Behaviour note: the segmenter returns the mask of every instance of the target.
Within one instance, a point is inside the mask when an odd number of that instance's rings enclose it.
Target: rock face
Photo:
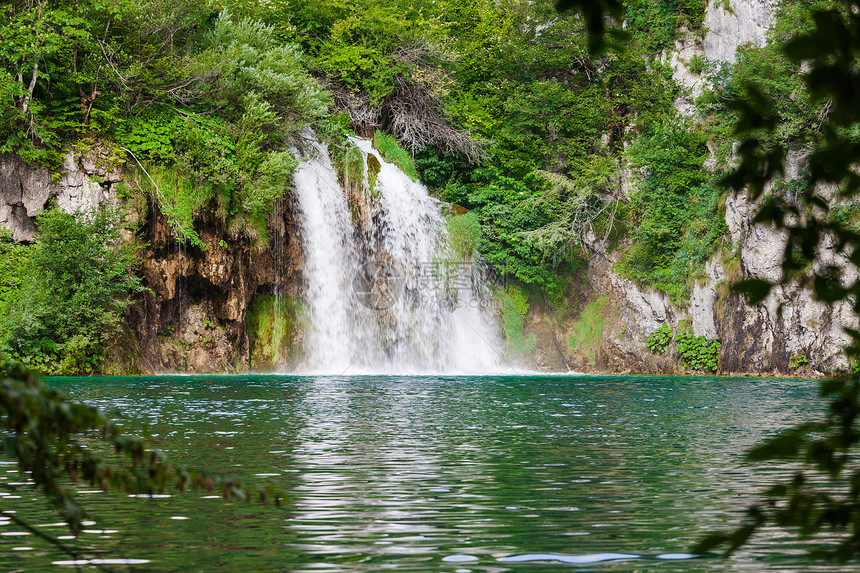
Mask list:
[[[735,351],[724,355],[721,366],[728,371],[771,371],[786,372],[791,369],[792,357],[804,357],[814,372],[823,374],[833,371],[847,368],[847,360],[843,350],[851,340],[843,329],[857,327],[857,318],[846,301],[830,305],[815,301],[809,288],[795,283],[777,286],[762,304],[752,309],[736,296],[727,296],[726,304],[729,316],[723,317],[720,338]],[[728,196],[726,203],[726,220],[730,235],[738,253],[740,271],[744,278],[760,278],[775,282],[779,280],[786,236],[760,224],[750,223],[757,209],[744,195]],[[832,241],[826,241],[819,253],[819,265],[835,265],[856,275],[856,271],[842,254],[836,254]]]
[[[531,301],[526,332],[536,337],[536,366],[543,370],[570,370],[592,372],[687,374],[696,372],[681,362],[677,353],[654,354],[647,347],[647,338],[665,323],[676,333],[685,332],[722,342],[718,372],[725,374],[750,375],[826,375],[849,370],[849,364],[843,349],[851,342],[844,328],[858,328],[858,319],[847,302],[830,305],[815,301],[808,286],[795,283],[777,286],[762,304],[751,308],[741,296],[731,293],[729,285],[740,278],[764,278],[777,282],[781,276],[782,251],[786,238],[771,229],[751,222],[756,208],[742,195],[728,198],[726,208],[730,236],[736,239],[732,247],[716,255],[705,265],[705,276],[692,286],[689,304],[685,307],[674,306],[665,293],[642,287],[618,274],[614,268],[621,258],[616,252],[607,252],[596,244],[587,266],[587,284],[578,286],[579,293],[588,293],[585,301],[570,305],[568,317],[553,321],[541,301]],[[601,335],[595,349],[577,348],[567,343],[575,333],[595,328],[599,322]],[[851,268],[843,256],[834,254],[833,245],[825,245],[821,254],[822,264],[835,264],[847,270]],[[598,318],[585,311],[585,306],[602,300],[609,302],[600,306]]]
[[[777,4],[776,0],[727,0],[708,2],[703,28],[707,32],[701,37],[689,35],[678,40],[668,58],[674,69],[673,76],[678,83],[689,88],[694,95],[698,95],[702,87],[703,77],[689,70],[689,66],[694,57],[699,56],[710,62],[722,62],[733,63],[737,60],[737,49],[744,44],[752,44],[762,46],[766,43],[768,30],[772,23]]]
[[[279,333],[279,348],[270,348],[264,359],[254,349],[255,336],[249,337],[246,325],[253,302],[260,297],[296,299],[300,286],[299,266],[301,254],[289,202],[280,201],[270,219],[268,233],[271,240],[260,250],[247,239],[224,241],[223,223],[201,222],[198,232],[206,248],[183,246],[172,235],[166,219],[136,187],[131,179],[110,166],[108,154],[92,150],[83,154],[70,151],[64,158],[63,172],[53,179],[47,169],[30,167],[16,156],[0,156],[0,224],[11,230],[16,241],[30,242],[34,237],[36,216],[53,204],[69,212],[106,204],[123,207],[138,230],[126,239],[144,244],[139,272],[148,291],[125,310],[125,324],[109,343],[105,371],[115,373],[196,372],[246,371],[253,366],[275,368],[292,359],[287,353],[298,333],[293,329]],[[125,199],[121,202],[116,191],[120,181],[126,185]],[[294,305],[277,306],[295,310]]]
[[[128,324],[136,335],[146,362],[142,370],[157,372],[228,372],[247,371],[255,367],[269,369],[283,366],[292,356],[270,356],[268,362],[252,361],[254,342],[247,329],[250,310],[258,296],[298,298],[300,283],[298,268],[301,256],[290,209],[283,203],[272,214],[269,231],[271,240],[264,249],[255,249],[249,241],[237,240],[225,242],[222,227],[212,223],[201,225],[197,231],[206,248],[186,246],[175,240],[163,215],[153,212],[147,217],[143,228],[148,245],[143,253],[141,269],[145,285],[151,290],[127,311]]]
[[[59,178],[52,179],[49,169],[31,167],[16,155],[0,155],[0,224],[11,231],[15,240],[21,242],[31,242],[35,232],[34,220],[53,200],[61,208],[70,212],[87,207],[93,208],[105,203],[116,203],[116,196],[111,190],[113,184],[120,181],[121,175],[110,167],[107,153],[91,152],[85,159],[71,151],[65,154]]]
[[[772,22],[776,2],[772,0],[729,0],[725,1],[709,2],[703,27],[707,30],[702,42],[703,54],[706,59],[713,61],[735,62],[738,47],[747,43],[765,45],[767,32]]]

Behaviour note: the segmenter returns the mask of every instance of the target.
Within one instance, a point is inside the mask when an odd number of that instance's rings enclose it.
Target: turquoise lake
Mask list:
[[[489,572],[522,571],[840,571],[837,566],[809,565],[802,551],[809,545],[782,530],[767,530],[732,558],[684,555],[707,532],[735,525],[763,485],[791,474],[791,466],[774,464],[756,468],[743,460],[743,452],[761,439],[824,411],[814,380],[594,376],[460,377],[308,377],[253,375],[50,379],[47,383],[122,420],[129,431],[149,434],[156,445],[168,451],[174,462],[277,487],[288,499],[282,507],[225,501],[197,492],[143,499],[98,492],[84,484],[78,486],[93,520],[79,539],[65,541],[117,570],[261,572],[412,571]],[[75,571],[69,557],[34,535],[27,535],[0,515],[0,571]],[[69,534],[8,460],[0,458],[0,510],[16,514],[57,537]],[[79,564],[80,570],[96,570],[92,564]]]

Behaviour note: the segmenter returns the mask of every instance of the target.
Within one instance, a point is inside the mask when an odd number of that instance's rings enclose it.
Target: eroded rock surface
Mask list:
[[[117,200],[111,186],[121,179],[120,174],[107,168],[107,157],[95,151],[85,158],[70,150],[64,157],[59,176],[53,178],[48,168],[30,166],[16,155],[0,155],[0,224],[12,231],[15,241],[32,242],[35,232],[35,220],[53,200],[63,210],[71,212],[83,208],[94,208],[104,203],[113,203]]]

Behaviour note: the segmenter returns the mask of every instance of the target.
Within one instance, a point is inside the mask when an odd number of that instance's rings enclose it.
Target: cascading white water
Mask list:
[[[305,254],[306,306],[309,320],[304,370],[323,373],[472,373],[499,372],[503,358],[498,333],[487,307],[492,299],[473,265],[454,261],[439,202],[429,196],[425,188],[379,156],[368,140],[354,139],[354,143],[366,157],[374,156],[381,166],[373,188],[372,223],[370,231],[358,229],[352,223],[348,202],[325,148],[318,144],[297,172],[294,180],[300,210],[301,234]]]
[[[320,145],[314,145],[314,155],[302,163],[293,176],[302,220],[302,239],[304,250],[304,262],[303,269],[306,282],[306,309],[310,327],[306,335],[307,361],[310,368],[338,372],[348,369],[353,360],[351,324],[349,307],[352,303],[348,296],[355,257],[350,214],[335,172],[325,148]]]

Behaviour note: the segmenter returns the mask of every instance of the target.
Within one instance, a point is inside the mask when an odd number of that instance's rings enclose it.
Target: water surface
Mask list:
[[[684,553],[706,532],[735,524],[762,484],[786,474],[789,468],[773,465],[756,472],[741,456],[756,441],[822,410],[815,382],[796,380],[646,377],[297,377],[270,376],[174,377],[51,379],[50,383],[146,432],[177,462],[277,487],[289,498],[284,508],[213,499],[205,493],[176,494],[158,499],[137,499],[79,488],[96,521],[74,543],[96,558],[141,560],[139,564],[111,566],[142,571],[493,571],[675,571],[706,570],[839,571],[837,567],[810,566],[802,555],[803,544],[779,531],[766,532],[730,561],[710,556],[692,560]],[[0,563],[15,571],[74,571],[64,554],[32,535],[13,535],[19,528],[0,519]],[[55,517],[5,462],[0,467],[0,510],[13,511],[55,535],[67,535]]]

